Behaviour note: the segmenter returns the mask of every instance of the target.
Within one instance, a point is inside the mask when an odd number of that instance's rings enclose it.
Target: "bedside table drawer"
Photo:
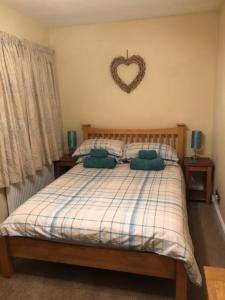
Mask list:
[[[191,172],[206,172],[208,169],[208,167],[201,167],[195,166],[197,167],[191,166],[187,166],[188,171]]]
[[[61,167],[70,167],[70,168],[76,165],[76,161],[58,161],[58,165]]]
[[[77,164],[77,158],[74,159],[70,154],[65,154],[65,155],[58,160],[59,161],[54,161],[54,167],[55,179],[62,175],[68,171]]]

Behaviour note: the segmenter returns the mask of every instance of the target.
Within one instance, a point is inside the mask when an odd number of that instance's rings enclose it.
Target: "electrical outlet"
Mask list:
[[[220,195],[218,191],[218,187],[216,190],[215,197],[216,200],[219,204],[221,197],[220,199]]]

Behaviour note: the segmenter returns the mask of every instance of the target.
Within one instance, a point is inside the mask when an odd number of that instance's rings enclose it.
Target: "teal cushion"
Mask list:
[[[164,166],[164,161],[160,158],[153,159],[151,160],[141,159],[137,157],[132,159],[130,164],[130,168],[134,170],[153,170],[157,171],[159,170],[163,170]]]
[[[138,154],[139,158],[141,159],[145,159],[149,160],[156,159],[157,157],[157,152],[154,150],[140,150]]]
[[[116,164],[116,162],[115,158],[111,157],[102,158],[92,157],[85,157],[83,162],[83,166],[86,168],[103,168],[110,169],[115,168]]]
[[[104,158],[106,158],[108,156],[108,152],[104,149],[100,148],[93,148],[92,150],[91,148],[90,155],[91,157]]]

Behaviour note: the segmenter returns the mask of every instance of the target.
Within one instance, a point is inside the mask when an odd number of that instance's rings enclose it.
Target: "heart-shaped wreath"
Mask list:
[[[143,78],[144,77],[146,68],[144,59],[140,56],[136,55],[133,55],[133,56],[125,58],[126,57],[121,56],[114,58],[111,64],[111,74],[116,84],[124,91],[128,93],[129,93],[133,90],[139,85]],[[139,69],[139,71],[137,75],[132,81],[130,84],[127,84],[119,77],[118,72],[118,67],[123,64],[127,66],[134,64],[138,65]]]

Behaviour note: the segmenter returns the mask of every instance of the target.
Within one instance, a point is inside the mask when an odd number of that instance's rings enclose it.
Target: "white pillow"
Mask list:
[[[100,148],[105,149],[108,153],[109,154],[118,157],[122,157],[123,153],[124,146],[124,142],[119,140],[105,139],[87,139],[89,140],[85,140],[76,150],[72,155],[73,156],[81,156],[86,155],[90,153],[91,149],[98,149]]]
[[[176,150],[171,146],[166,144],[154,143],[141,142],[137,143],[132,143],[126,144],[125,148],[124,149],[124,154],[123,159],[125,160],[129,160],[133,158],[138,156],[138,152],[141,150],[155,150],[160,158],[171,161],[175,161],[176,162],[179,160],[177,156]]]

